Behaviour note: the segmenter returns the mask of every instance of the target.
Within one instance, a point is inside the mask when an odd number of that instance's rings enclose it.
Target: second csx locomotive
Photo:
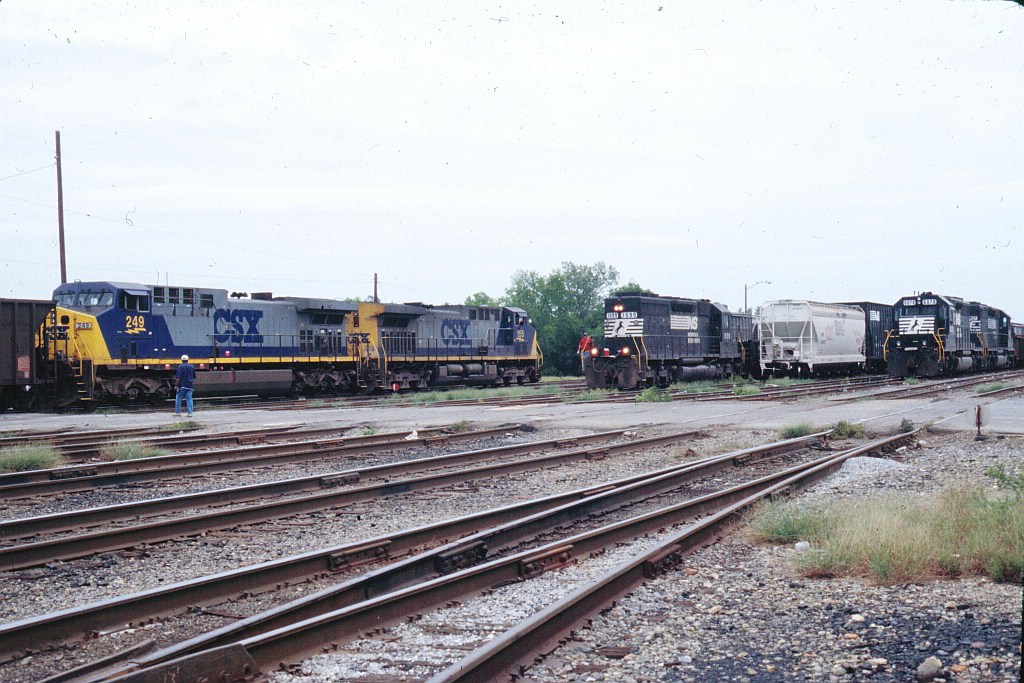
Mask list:
[[[112,282],[77,282],[61,285],[54,293],[55,307],[49,333],[50,355],[66,360],[77,379],[74,395],[64,392],[57,404],[94,400],[163,400],[172,393],[174,370],[181,355],[187,354],[197,366],[197,391],[211,393],[328,393],[378,389],[414,389],[456,384],[496,385],[539,381],[542,359],[535,332],[524,310],[510,307],[373,303],[232,293],[219,289],[158,286]]]
[[[960,298],[927,292],[901,298],[894,306],[895,325],[886,343],[888,373],[895,377],[916,376],[925,377],[973,371],[992,370],[1014,366],[1017,361],[1010,317],[1002,310],[977,302],[966,301]]]
[[[605,299],[604,343],[584,350],[582,361],[588,387],[596,388],[610,387],[630,389],[646,386],[664,386],[679,381],[708,378],[726,377],[743,372],[752,353],[753,315],[729,312],[726,306],[703,299],[689,299],[652,295],[622,294]]]

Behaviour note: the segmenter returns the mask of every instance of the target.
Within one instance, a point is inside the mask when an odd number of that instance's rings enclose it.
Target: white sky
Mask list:
[[[1024,141],[1024,7],[1005,1],[834,2],[598,2],[189,2],[2,0],[0,4],[0,107],[0,296],[47,298],[59,281],[53,131],[61,130],[69,279],[142,281],[337,298],[370,294],[376,271],[383,301],[459,302],[476,290],[500,296],[518,268],[547,274],[562,261],[611,263],[623,277],[666,295],[709,297],[739,309],[748,283],[751,305],[775,298],[891,301],[925,289],[983,301],[1024,319]]]

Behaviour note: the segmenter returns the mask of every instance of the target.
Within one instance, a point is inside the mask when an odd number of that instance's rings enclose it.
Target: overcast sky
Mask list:
[[[1024,7],[1007,1],[819,2],[599,2],[164,2],[1,0],[0,5],[0,103],[0,296],[47,298],[59,282],[54,131],[61,130],[68,279],[155,282],[335,298],[369,295],[377,272],[383,301],[459,302],[478,290],[499,296],[520,268],[546,274],[563,262],[607,262],[628,279],[663,294],[712,298],[739,309],[748,284],[751,305],[778,298],[891,301],[925,289],[983,301],[1024,319],[1024,141]]]

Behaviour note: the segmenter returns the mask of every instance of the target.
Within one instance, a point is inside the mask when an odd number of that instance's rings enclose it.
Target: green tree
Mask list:
[[[581,265],[564,261],[560,266],[545,277],[534,271],[517,271],[503,298],[507,305],[520,307],[530,315],[544,353],[547,370],[568,374],[580,371],[577,346],[580,337],[585,331],[601,337],[603,316],[603,299],[618,280],[618,270],[602,262],[591,265]]]
[[[620,295],[630,294],[635,295],[652,296],[656,296],[656,293],[644,287],[633,281],[631,281],[624,285],[617,286],[614,290],[615,294]]]
[[[502,305],[502,303],[500,299],[492,297],[484,292],[482,290],[467,297],[464,303],[465,305],[474,306],[498,307]]]

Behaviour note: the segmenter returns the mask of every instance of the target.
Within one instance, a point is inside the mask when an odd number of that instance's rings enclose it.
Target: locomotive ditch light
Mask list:
[[[590,349],[590,355],[595,357],[599,355],[600,351],[598,348],[595,347]]]
[[[630,351],[629,347],[623,347],[621,350],[621,355],[628,356],[630,355]]]

